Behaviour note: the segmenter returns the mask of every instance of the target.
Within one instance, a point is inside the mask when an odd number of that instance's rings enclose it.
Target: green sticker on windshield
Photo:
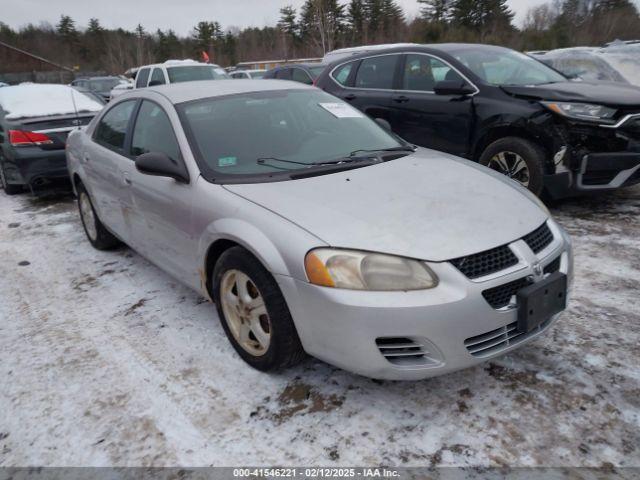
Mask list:
[[[237,157],[233,156],[228,156],[230,157],[220,157],[218,160],[218,166],[223,167],[228,166],[232,166],[237,164]]]

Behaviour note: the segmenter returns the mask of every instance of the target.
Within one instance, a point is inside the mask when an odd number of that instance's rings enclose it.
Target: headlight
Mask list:
[[[610,120],[615,115],[616,110],[605,106],[593,104],[579,103],[555,102],[540,102],[546,107],[554,112],[567,117],[582,120],[598,121],[605,120]]]
[[[426,265],[416,260],[390,255],[357,251],[326,248],[321,248],[310,251],[305,258],[305,268],[308,279],[313,284],[321,286],[348,289],[378,291],[401,291],[427,289],[434,288],[438,283],[437,276]]]

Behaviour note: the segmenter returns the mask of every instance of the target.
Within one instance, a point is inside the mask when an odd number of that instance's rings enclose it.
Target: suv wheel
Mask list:
[[[515,180],[535,194],[540,195],[543,185],[545,154],[542,148],[527,140],[516,137],[507,137],[498,140],[489,145],[481,155],[479,162],[484,165]]]
[[[89,241],[93,247],[99,250],[108,250],[118,246],[121,242],[107,230],[98,217],[93,206],[89,195],[84,186],[80,182],[77,187],[78,200],[78,206],[81,219],[85,232]]]
[[[233,247],[223,253],[213,269],[212,294],[222,326],[233,347],[245,362],[260,371],[272,371],[299,363],[305,355],[284,297],[273,277],[250,252],[241,247]]]

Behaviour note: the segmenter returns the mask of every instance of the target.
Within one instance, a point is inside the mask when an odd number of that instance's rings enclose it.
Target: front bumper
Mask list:
[[[614,153],[595,153],[584,155],[580,164],[579,170],[572,172],[568,171],[545,176],[545,188],[554,199],[584,193],[609,191],[624,187],[630,186],[640,183],[640,153],[628,152],[618,152]]]
[[[475,365],[515,349],[536,337],[557,319],[557,315],[543,323],[538,330],[510,339],[509,327],[517,320],[517,308],[509,307],[498,310],[491,307],[482,295],[482,291],[531,275],[534,263],[538,262],[544,267],[560,258],[560,270],[572,279],[573,272],[571,248],[569,238],[552,220],[548,223],[554,234],[554,241],[536,255],[520,239],[510,245],[520,260],[518,264],[503,271],[475,280],[470,280],[448,262],[429,263],[429,267],[438,275],[440,282],[436,289],[407,292],[364,292],[320,287],[285,276],[276,277],[290,309],[304,348],[310,354],[329,363],[350,371],[373,378],[401,380],[416,380],[443,374]],[[422,355],[397,358],[388,355],[390,342],[412,342]],[[490,349],[478,350],[476,338],[490,339],[482,345],[491,345]]]

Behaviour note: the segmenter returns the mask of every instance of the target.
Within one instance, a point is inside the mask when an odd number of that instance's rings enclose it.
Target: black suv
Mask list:
[[[583,192],[607,190],[640,182],[640,88],[626,85],[571,81],[557,71],[526,55],[501,47],[471,44],[439,44],[396,47],[344,58],[330,65],[317,80],[316,86],[349,102],[372,117],[386,120],[394,132],[409,142],[477,161],[518,181],[538,195],[544,191],[555,198]]]

